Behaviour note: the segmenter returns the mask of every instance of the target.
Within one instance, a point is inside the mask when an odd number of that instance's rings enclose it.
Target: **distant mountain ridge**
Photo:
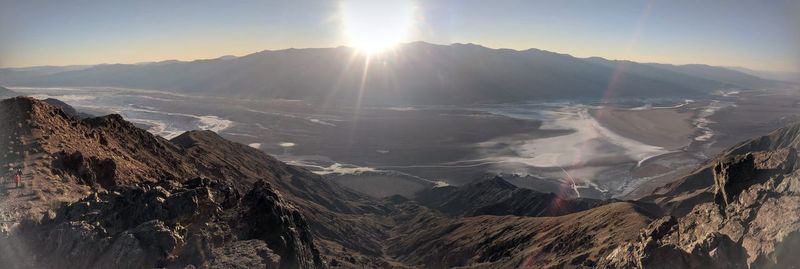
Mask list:
[[[734,70],[749,74],[763,78],[791,82],[800,83],[800,72],[782,71],[775,71],[755,70],[747,68],[741,67],[725,67],[728,69]]]
[[[138,64],[108,64],[85,67],[68,67],[61,71],[50,68],[0,69],[0,83],[13,86],[102,86],[149,89],[199,95],[250,98],[275,98],[303,100],[318,104],[339,105],[405,105],[519,102],[538,100],[583,99],[593,100],[623,98],[680,97],[704,96],[719,90],[734,88],[767,88],[782,85],[778,82],[720,67],[693,65],[680,66],[657,64],[645,64],[627,61],[613,61],[595,57],[583,59],[568,55],[533,49],[526,50],[494,49],[472,44],[438,45],[420,42],[399,45],[395,51],[370,58],[346,47],[264,51],[240,57],[225,57],[187,62],[175,61]]]

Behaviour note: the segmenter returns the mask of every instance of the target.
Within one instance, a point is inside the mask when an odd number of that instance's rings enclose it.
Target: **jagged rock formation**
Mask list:
[[[304,218],[293,206],[289,205],[273,187],[263,181],[256,183],[250,191],[243,195],[223,182],[197,178],[183,184],[173,181],[127,186],[119,186],[93,194],[46,216],[40,224],[25,222],[11,235],[0,239],[1,253],[0,265],[4,268],[182,268],[186,266],[225,268],[319,268],[323,265]]]
[[[748,187],[753,185],[770,179],[774,177],[792,172],[796,164],[797,152],[794,148],[785,148],[777,150],[762,152],[749,152],[743,155],[726,156],[724,159],[716,163],[714,167],[715,193],[715,203],[719,204],[723,208],[734,202],[740,193]]]
[[[415,200],[421,204],[450,215],[461,216],[496,215],[533,216],[557,216],[577,212],[596,207],[607,202],[591,199],[564,199],[552,193],[543,193],[528,189],[519,188],[500,177],[496,176],[460,187],[449,186],[430,189],[417,194]]]
[[[800,125],[796,125],[778,131],[768,136],[740,145],[719,158],[713,164],[713,184],[714,202],[699,203],[687,214],[679,218],[666,216],[650,224],[648,228],[642,231],[637,241],[624,245],[608,255],[603,262],[603,267],[614,268],[632,267],[645,268],[788,268],[800,264],[800,256],[792,255],[800,245],[800,171],[796,170],[797,160],[796,142],[798,138],[796,131]],[[764,151],[748,151],[762,148]]]

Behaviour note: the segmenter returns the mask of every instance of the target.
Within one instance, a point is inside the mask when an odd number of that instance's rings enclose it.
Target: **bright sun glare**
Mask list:
[[[379,0],[346,0],[341,3],[341,14],[343,21],[343,29],[351,46],[366,54],[371,54],[381,52],[391,48],[405,39],[411,29],[415,10],[415,6],[411,0],[393,0],[389,1]]]

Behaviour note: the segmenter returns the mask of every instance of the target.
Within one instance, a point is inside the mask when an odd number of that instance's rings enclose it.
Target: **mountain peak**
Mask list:
[[[482,180],[477,181],[468,185],[468,188],[476,188],[481,189],[485,188],[502,189],[507,189],[505,190],[513,189],[517,189],[517,187],[500,176],[497,175],[493,176],[489,176]]]
[[[216,133],[212,131],[208,130],[192,130],[183,133],[176,137],[169,140],[174,143],[183,147],[189,147],[198,143],[211,141],[224,139]]]

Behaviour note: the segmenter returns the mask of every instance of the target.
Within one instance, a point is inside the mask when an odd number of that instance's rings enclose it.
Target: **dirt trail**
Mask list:
[[[26,218],[31,218],[35,220],[44,213],[63,202],[75,201],[86,194],[89,187],[73,184],[68,184],[52,174],[50,167],[52,163],[52,158],[42,150],[40,125],[29,119],[31,108],[20,102],[4,103],[0,112],[0,120],[6,123],[18,122],[15,124],[9,124],[0,128],[0,148],[4,149],[0,157],[0,175],[4,178],[0,185],[0,231],[6,232],[20,220]],[[22,168],[22,178],[19,188],[15,183],[15,172],[17,168]]]

